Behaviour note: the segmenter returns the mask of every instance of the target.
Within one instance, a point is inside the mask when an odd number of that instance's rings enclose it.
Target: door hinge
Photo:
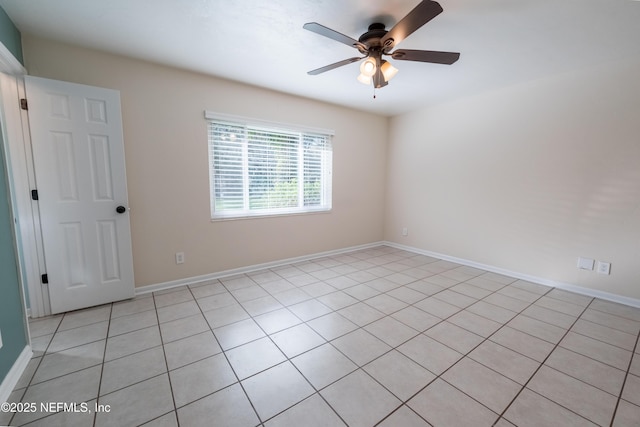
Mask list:
[[[32,200],[36,201],[39,200],[38,190],[36,189],[32,190],[31,191],[31,196]]]
[[[28,110],[28,106],[27,99],[25,98],[21,98],[20,101],[20,106],[22,110]]]
[[[41,280],[42,284],[47,284],[49,283],[48,278],[48,274],[42,274],[41,276]]]

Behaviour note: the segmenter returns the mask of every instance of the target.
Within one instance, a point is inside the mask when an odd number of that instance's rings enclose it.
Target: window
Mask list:
[[[205,116],[208,120],[211,213],[213,219],[326,211],[331,209],[332,148],[330,131],[316,131],[289,129],[281,125],[255,122],[254,123],[206,112]]]

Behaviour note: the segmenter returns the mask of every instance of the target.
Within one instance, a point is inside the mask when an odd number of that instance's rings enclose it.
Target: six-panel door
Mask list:
[[[117,211],[118,206],[128,207],[120,99],[118,91],[27,76],[26,81],[30,127],[38,192],[41,224],[52,312],[58,313],[134,297],[134,284],[129,214],[126,208],[122,214]]]

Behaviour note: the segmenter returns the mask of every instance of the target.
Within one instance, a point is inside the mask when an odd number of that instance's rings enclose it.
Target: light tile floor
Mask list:
[[[36,412],[0,413],[0,425],[59,426],[317,426],[575,426],[640,426],[640,310],[471,268],[390,247],[382,246],[140,296],[136,299],[32,321],[30,326],[35,354],[11,398],[11,402],[36,403]],[[40,402],[50,402],[87,403],[88,412],[40,411]],[[96,403],[110,412],[95,412]]]

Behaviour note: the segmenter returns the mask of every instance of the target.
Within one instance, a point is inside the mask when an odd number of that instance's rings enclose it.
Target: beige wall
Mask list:
[[[393,118],[390,127],[385,227],[385,236],[387,240],[536,277],[640,299],[640,78],[640,61],[611,64],[506,88]],[[577,270],[576,265],[578,255],[611,262],[611,276]],[[410,229],[407,237],[401,237],[401,227]]]
[[[253,87],[198,74],[104,53],[56,43],[25,35],[23,41],[26,68],[31,75],[121,90],[122,107],[135,274],[137,286],[154,284],[218,272],[235,268],[374,242],[382,240],[386,149],[388,126],[387,118]],[[204,110],[335,130],[333,162],[333,209],[330,213],[217,222],[210,222],[207,134]],[[185,264],[175,265],[174,254],[178,251],[185,252]]]
[[[32,75],[118,89],[122,100],[136,280],[138,285],[147,285],[323,251],[386,240],[550,280],[640,299],[640,80],[640,62],[615,63],[494,91],[390,119],[295,97],[185,71],[24,36],[25,66]],[[334,209],[332,213],[211,223],[209,213],[205,109],[269,120],[334,129]],[[613,263],[610,277],[576,269],[576,261],[579,255]],[[174,252],[185,251],[187,263],[175,266]],[[407,237],[400,236],[402,226],[410,229]]]

